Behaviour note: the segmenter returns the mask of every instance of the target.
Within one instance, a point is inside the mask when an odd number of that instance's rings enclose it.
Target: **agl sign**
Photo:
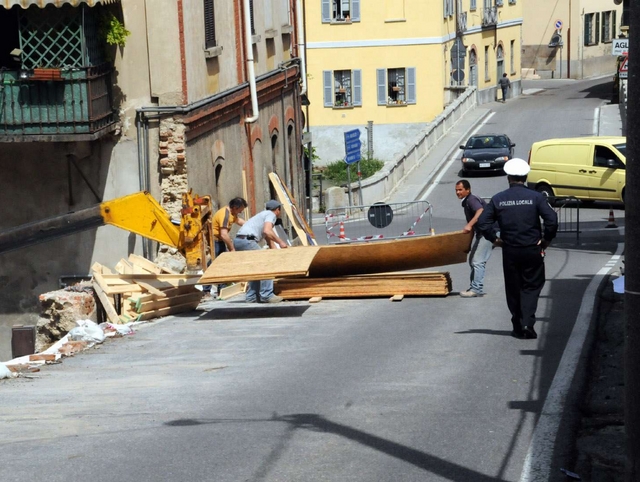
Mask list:
[[[612,40],[612,55],[618,56],[623,55],[628,55],[629,38],[620,38]]]

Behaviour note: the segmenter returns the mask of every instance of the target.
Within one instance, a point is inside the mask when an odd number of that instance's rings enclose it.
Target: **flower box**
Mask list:
[[[30,76],[30,80],[43,81],[59,81],[63,80],[62,75],[61,69],[57,68],[35,68],[33,71],[33,75]]]

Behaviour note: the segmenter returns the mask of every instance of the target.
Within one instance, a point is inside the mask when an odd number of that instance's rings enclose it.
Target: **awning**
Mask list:
[[[76,7],[83,3],[91,7],[92,7],[98,4],[103,4],[103,5],[116,3],[121,0],[0,0],[0,5],[6,9],[9,9],[16,5],[17,5],[25,9],[31,6],[35,6],[43,8],[49,5],[53,5],[60,8],[63,5],[68,4]]]

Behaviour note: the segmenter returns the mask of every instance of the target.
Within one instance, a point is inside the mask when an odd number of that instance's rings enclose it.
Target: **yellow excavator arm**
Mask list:
[[[0,253],[16,249],[106,224],[109,224],[178,249],[186,257],[188,270],[193,271],[206,268],[206,248],[213,245],[213,234],[211,229],[212,205],[210,196],[193,195],[191,190],[182,196],[182,201],[180,225],[175,224],[161,205],[147,192],[143,191],[104,202],[96,206],[75,212],[16,227],[0,233]]]

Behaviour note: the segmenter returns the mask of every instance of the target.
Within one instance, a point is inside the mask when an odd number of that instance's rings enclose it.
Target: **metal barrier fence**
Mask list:
[[[576,242],[579,243],[580,231],[580,201],[574,197],[557,197],[550,199],[550,202],[558,216],[558,233],[576,233]]]
[[[424,236],[433,234],[432,221],[432,206],[427,200],[401,203],[378,203],[371,205],[342,207],[327,210],[325,214],[325,222],[327,241],[330,244],[388,239],[395,239],[413,236]]]

